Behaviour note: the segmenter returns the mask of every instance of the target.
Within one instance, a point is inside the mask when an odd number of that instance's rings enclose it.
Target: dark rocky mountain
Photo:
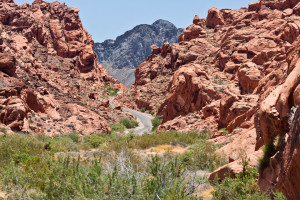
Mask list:
[[[134,72],[137,66],[142,63],[145,58],[152,53],[152,44],[154,44],[161,47],[165,42],[169,42],[170,44],[178,42],[178,37],[183,31],[183,29],[174,27],[175,25],[165,20],[158,20],[151,25],[143,24],[137,26],[131,30],[126,32],[122,35],[116,38],[116,40],[107,40],[102,43],[95,43],[94,50],[97,54],[99,63],[103,65],[106,69],[109,75],[110,75],[117,79],[124,84],[129,88],[135,81]]]

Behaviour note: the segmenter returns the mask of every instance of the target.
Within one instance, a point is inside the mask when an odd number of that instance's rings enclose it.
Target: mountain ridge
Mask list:
[[[101,43],[95,43],[94,50],[97,54],[97,58],[99,63],[103,65],[109,74],[121,82],[129,88],[135,81],[134,76],[134,72],[136,68],[147,56],[151,55],[152,51],[152,45],[162,46],[163,43],[168,42],[172,44],[177,42],[178,37],[184,30],[176,27],[173,23],[160,19],[150,25],[146,24],[141,24],[136,26],[132,29],[119,36],[115,40],[111,39],[108,39]]]

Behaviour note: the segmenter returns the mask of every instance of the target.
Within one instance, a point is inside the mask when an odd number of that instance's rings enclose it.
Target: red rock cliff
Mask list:
[[[62,4],[58,2],[50,3],[40,0],[35,0],[31,5],[27,3],[22,5],[15,4],[13,0],[0,0],[0,102],[0,126],[12,130],[20,130],[34,134],[45,134],[51,136],[58,134],[76,131],[83,134],[102,133],[110,133],[109,122],[118,121],[123,113],[114,111],[108,106],[103,105],[109,95],[108,86],[118,90],[126,90],[125,86],[109,76],[104,68],[97,62],[96,55],[92,48],[94,43],[90,34],[84,29],[79,16],[79,9]]]

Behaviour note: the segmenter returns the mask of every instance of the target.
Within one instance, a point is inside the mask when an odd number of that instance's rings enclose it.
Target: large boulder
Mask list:
[[[220,10],[215,7],[213,7],[208,10],[208,14],[206,24],[207,27],[209,27],[213,28],[217,25],[223,25],[225,24],[224,19],[221,12],[220,11]]]
[[[253,92],[256,87],[257,87],[260,80],[262,78],[260,70],[257,69],[257,67],[253,67],[249,68],[247,67],[243,67],[238,70],[239,82],[242,88],[242,93],[244,94],[248,94]]]
[[[206,37],[206,33],[203,28],[199,25],[191,24],[193,25],[191,25],[185,29],[183,33],[179,36],[178,41],[178,42],[185,41],[189,41],[196,38],[202,38]]]
[[[2,112],[0,118],[2,122],[3,123],[12,129],[20,129],[22,128],[24,123],[24,119],[26,118],[27,114],[30,110],[29,108],[23,100],[16,96],[12,96],[14,97],[10,97],[6,102],[6,104],[5,111]]]
[[[16,67],[16,63],[15,65],[16,60],[14,56],[12,54],[8,53],[0,53],[0,70],[5,73],[11,76],[14,76],[15,75]]]

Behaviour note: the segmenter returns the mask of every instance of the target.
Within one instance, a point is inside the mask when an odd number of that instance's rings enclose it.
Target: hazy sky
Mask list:
[[[60,0],[61,3],[65,2],[70,7],[76,7],[80,9],[79,15],[82,21],[83,25],[92,36],[95,42],[102,42],[107,39],[114,39],[118,36],[140,24],[151,24],[158,19],[162,19],[170,21],[178,28],[185,28],[191,24],[194,16],[197,14],[201,18],[206,18],[208,9],[214,6],[220,9],[223,8],[238,9],[241,7],[247,7],[250,2],[253,2],[257,0],[153,0],[149,1],[143,0]],[[13,0],[18,4],[22,4],[27,2],[31,4],[34,0]],[[50,3],[55,1],[49,0]]]

